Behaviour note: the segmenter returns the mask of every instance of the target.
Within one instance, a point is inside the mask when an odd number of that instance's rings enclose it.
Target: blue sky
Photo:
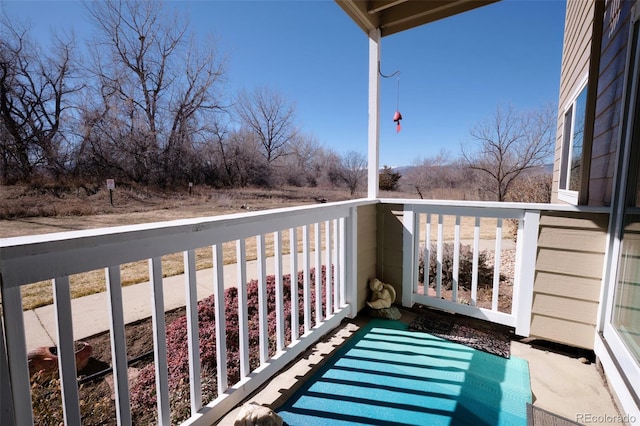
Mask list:
[[[381,107],[381,164],[396,166],[413,164],[416,160],[435,156],[444,150],[452,159],[458,156],[461,142],[469,140],[469,129],[475,124],[489,118],[499,104],[511,103],[517,109],[532,109],[547,103],[557,104],[559,84],[565,0],[506,0],[402,33],[383,38],[381,67],[384,74],[400,71],[399,109],[403,116],[401,133],[396,133],[392,119],[396,108],[398,82],[396,78],[382,80]],[[167,10],[175,10],[189,17],[191,30],[199,37],[215,36],[219,52],[228,58],[226,93],[233,97],[239,88],[266,86],[277,90],[296,105],[297,121],[304,132],[314,135],[322,145],[342,153],[352,150],[367,154],[368,39],[333,0],[280,1],[202,1],[166,2]],[[73,31],[80,45],[94,28],[89,24],[83,7],[78,1],[59,1],[1,0],[0,5],[13,17],[30,22],[35,37],[45,43],[53,31]]]

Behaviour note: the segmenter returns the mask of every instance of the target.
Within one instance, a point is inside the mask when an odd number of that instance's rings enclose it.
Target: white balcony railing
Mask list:
[[[127,425],[132,423],[128,377],[120,265],[141,260],[148,260],[153,324],[158,424],[170,424],[170,415],[166,340],[164,315],[162,255],[184,252],[184,262],[190,377],[191,418],[185,424],[211,424],[345,318],[356,314],[355,274],[357,270],[355,247],[357,201],[217,217],[6,239],[0,243],[0,273],[2,287],[3,331],[2,364],[3,416],[9,416],[21,425],[34,423],[21,296],[21,286],[52,279],[57,323],[59,369],[65,424],[81,424],[73,335],[70,288],[70,276],[104,268],[109,304],[112,362],[118,425]],[[213,258],[217,364],[217,398],[209,403],[202,400],[196,286],[195,250],[209,246]],[[240,382],[227,384],[223,257],[223,244],[236,241],[237,282],[239,298],[238,313],[240,332]],[[247,332],[246,273],[246,241],[255,238],[258,272],[260,339],[259,345],[260,365],[250,372]],[[269,357],[267,333],[266,270],[265,236],[272,240],[276,283],[277,352]],[[284,273],[296,278],[300,269],[304,280],[303,300],[301,313],[295,300],[291,305],[291,343],[285,346],[282,280]],[[319,272],[314,283],[310,282],[310,270],[326,267],[326,282],[322,285]],[[315,315],[312,319],[311,291],[315,292],[316,306]],[[289,271],[283,270],[283,257],[288,257]],[[323,293],[325,298],[325,309],[319,308]],[[283,250],[283,240],[288,238],[288,250]],[[302,325],[304,333],[297,332]]]
[[[423,201],[416,201],[404,204],[403,271],[403,306],[411,306],[416,303],[466,315],[513,327],[518,335],[529,336],[540,210],[526,209],[527,204],[505,203]],[[464,244],[468,246],[466,253],[472,257],[471,271],[466,271],[467,282],[462,281],[461,248]],[[505,277],[501,268],[503,256],[515,261],[514,267]],[[483,265],[479,257],[483,252],[491,254],[492,265]],[[491,273],[490,282],[481,282],[481,269]],[[479,302],[479,286],[486,288],[485,297],[490,300]],[[444,295],[445,282],[443,269],[447,269],[447,296]],[[468,290],[468,297],[459,297],[462,286]],[[445,259],[445,251],[453,258]],[[504,232],[505,224],[509,232]],[[444,261],[451,263],[445,266]]]
[[[454,311],[515,327],[517,334],[528,336],[539,216],[535,205],[484,203],[434,202],[411,200],[364,200],[217,217],[6,239],[0,242],[0,271],[4,330],[0,361],[3,411],[9,404],[12,418],[20,424],[34,423],[21,296],[21,286],[52,279],[57,320],[59,365],[65,422],[73,426],[81,423],[74,351],[73,322],[69,284],[71,275],[104,269],[109,305],[112,361],[118,424],[131,424],[131,418],[120,267],[131,262],[148,260],[153,323],[158,423],[169,424],[170,416],[162,277],[162,256],[183,252],[184,261],[189,363],[191,416],[185,424],[212,424],[346,317],[354,317],[357,312],[358,288],[364,289],[367,283],[358,283],[357,212],[359,206],[383,202],[404,205],[404,235],[396,237],[403,240],[403,305],[418,303]],[[223,248],[235,242],[238,294],[240,381],[233,384],[227,383],[226,358],[225,305],[215,302],[217,375],[217,397],[212,401],[202,401],[195,265],[195,251],[207,246],[213,259],[213,293],[216,301],[224,300]],[[247,341],[246,262],[245,242],[255,239],[259,291],[260,365],[251,371]],[[468,243],[473,253],[473,276],[477,277],[479,266],[478,254],[484,246],[495,252],[490,305],[482,306],[477,300],[479,285],[477,278],[463,285],[459,279],[460,246]],[[273,244],[273,258],[276,281],[276,317],[277,351],[269,351],[267,337],[266,272],[266,235]],[[282,275],[303,276],[302,309],[292,299],[291,344],[284,341]],[[509,312],[499,311],[497,302],[501,288],[501,252],[510,240],[515,252],[516,265],[512,283],[511,308]],[[443,251],[447,242],[453,246],[453,282],[450,299],[443,298]],[[326,283],[310,281],[311,269],[326,267]],[[516,243],[503,230],[506,221],[515,221]],[[464,285],[471,288],[471,300],[459,300],[459,289]],[[436,260],[435,276],[429,277],[429,260],[432,249]],[[422,251],[425,276],[422,287],[418,279]],[[316,292],[316,310],[312,319],[311,291]],[[323,293],[326,308],[318,308]],[[289,266],[285,272],[283,258],[287,258]]]

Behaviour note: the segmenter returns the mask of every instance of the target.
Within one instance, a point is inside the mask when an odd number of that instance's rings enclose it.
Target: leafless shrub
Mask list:
[[[473,252],[470,246],[462,244],[460,248],[458,275],[458,281],[461,286],[471,286],[473,275]],[[453,283],[453,275],[454,245],[450,243],[444,243],[442,257],[442,287],[446,290],[451,290]],[[482,287],[491,286],[494,271],[492,266],[487,266],[488,255],[486,251],[482,251],[478,253],[478,286]],[[435,243],[431,245],[429,252],[429,285],[433,287],[436,285],[438,263],[437,256],[437,246]],[[418,276],[418,282],[425,282],[425,265],[424,250],[420,250]]]

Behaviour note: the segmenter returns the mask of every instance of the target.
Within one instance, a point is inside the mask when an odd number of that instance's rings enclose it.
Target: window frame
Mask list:
[[[577,87],[563,109],[561,144],[560,155],[560,165],[558,183],[558,199],[577,206],[579,202],[579,190],[574,190],[568,189],[570,185],[571,170],[571,160],[573,156],[574,141],[576,117],[576,109],[577,101],[584,92],[585,102],[588,92],[588,79],[586,76],[581,79],[581,83]],[[584,165],[584,152],[585,142],[584,137],[585,131],[583,128],[582,157],[582,165]],[[586,129],[586,105],[585,105],[583,123]],[[581,175],[581,180],[584,176],[584,169]]]

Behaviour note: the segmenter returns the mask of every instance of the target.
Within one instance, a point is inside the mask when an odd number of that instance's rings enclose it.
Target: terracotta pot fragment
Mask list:
[[[50,377],[55,376],[58,370],[58,363],[57,348],[55,347],[37,347],[28,353],[28,363],[30,376],[39,373],[44,376]],[[91,345],[85,342],[75,342],[76,349],[75,354],[77,371],[81,371],[87,364],[92,353],[92,349]]]

